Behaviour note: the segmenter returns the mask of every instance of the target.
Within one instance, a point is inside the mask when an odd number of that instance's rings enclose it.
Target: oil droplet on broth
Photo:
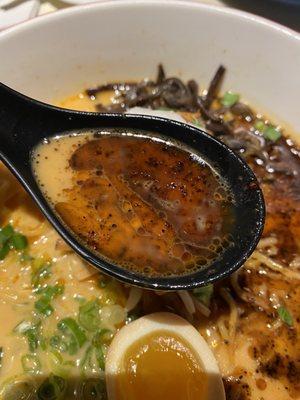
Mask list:
[[[226,183],[208,163],[188,150],[162,138],[139,132],[118,132],[114,130],[102,132],[89,131],[53,138],[41,144],[36,148],[32,163],[34,172],[42,191],[64,222],[77,236],[83,242],[95,252],[124,267],[149,276],[161,276],[180,275],[203,268],[220,256],[220,248],[229,234],[233,225],[232,201],[227,201],[232,195],[227,188]]]

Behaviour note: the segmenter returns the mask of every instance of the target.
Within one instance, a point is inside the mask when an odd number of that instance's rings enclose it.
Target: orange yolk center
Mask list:
[[[173,333],[163,332],[155,332],[145,336],[130,346],[124,355],[120,372],[115,379],[116,397],[117,400],[181,400],[198,400],[206,398],[207,384],[206,375],[202,368],[197,355],[183,339]]]

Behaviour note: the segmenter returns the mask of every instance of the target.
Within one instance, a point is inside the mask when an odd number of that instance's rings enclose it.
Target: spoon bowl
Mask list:
[[[200,129],[187,124],[156,117],[127,114],[102,114],[68,110],[42,103],[27,97],[0,83],[0,158],[18,179],[37,204],[45,216],[62,237],[81,257],[101,271],[120,280],[134,285],[157,290],[177,290],[190,289],[208,284],[224,278],[239,268],[251,254],[259,241],[264,225],[265,209],[263,196],[253,172],[245,162],[224,144]],[[35,178],[32,168],[32,153],[35,147],[45,138],[50,138],[57,135],[66,134],[71,131],[92,128],[119,128],[140,130],[165,136],[185,145],[199,154],[218,170],[220,176],[225,177],[232,192],[235,200],[236,220],[231,234],[233,245],[229,246],[219,258],[206,267],[190,274],[164,277],[149,277],[126,269],[108,261],[92,251],[73,234],[64,224],[43,195]]]

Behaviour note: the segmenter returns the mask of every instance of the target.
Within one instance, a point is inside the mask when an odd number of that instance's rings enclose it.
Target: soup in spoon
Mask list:
[[[44,193],[66,225],[85,243],[96,253],[123,267],[148,276],[161,276],[180,275],[190,273],[208,265],[219,257],[230,243],[230,233],[234,222],[233,197],[225,181],[211,165],[198,154],[170,140],[143,132],[114,131],[92,131],[60,136],[44,141],[35,151],[33,159],[33,167],[38,181]]]

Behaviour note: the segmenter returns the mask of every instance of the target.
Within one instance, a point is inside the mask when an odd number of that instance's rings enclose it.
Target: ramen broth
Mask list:
[[[132,106],[133,93],[137,95],[134,102],[150,109],[171,108],[188,122],[205,128],[246,160],[253,170],[263,191],[266,204],[266,222],[263,235],[255,251],[237,272],[216,284],[190,291],[162,292],[143,290],[125,285],[103,275],[75,254],[40,213],[35,204],[6,167],[0,165],[0,400],[50,399],[52,387],[53,400],[107,400],[104,377],[107,351],[119,329],[136,318],[159,311],[173,312],[192,322],[210,347],[216,359],[225,384],[226,400],[295,400],[300,398],[300,185],[300,147],[289,137],[290,133],[244,102],[242,95],[232,92],[218,94],[215,76],[205,92],[198,91],[202,107],[195,105],[190,86],[178,77],[166,76],[160,67],[158,78],[129,84],[115,81],[64,99],[56,104],[70,109],[116,111],[117,105],[123,110]],[[44,159],[40,174],[48,179],[44,189],[55,203],[64,202],[68,194],[64,189],[73,187],[72,178],[75,173],[67,162],[78,147],[96,138],[77,136],[64,141],[56,141],[59,150],[51,153],[52,158]],[[135,345],[125,356],[135,359],[142,342]],[[64,180],[58,180],[53,170],[63,172]],[[158,376],[162,374],[160,360],[157,364]],[[144,359],[152,364],[149,352]],[[63,157],[53,156],[63,152]],[[124,358],[124,366],[129,365]]]
[[[38,181],[44,193],[67,226],[93,251],[124,267],[149,276],[157,276],[185,274],[206,266],[219,257],[230,243],[229,236],[234,221],[233,212],[233,197],[225,182],[211,166],[198,155],[160,137],[148,136],[140,132],[97,132],[99,131],[58,137],[45,141],[36,149],[33,160],[33,168]]]

